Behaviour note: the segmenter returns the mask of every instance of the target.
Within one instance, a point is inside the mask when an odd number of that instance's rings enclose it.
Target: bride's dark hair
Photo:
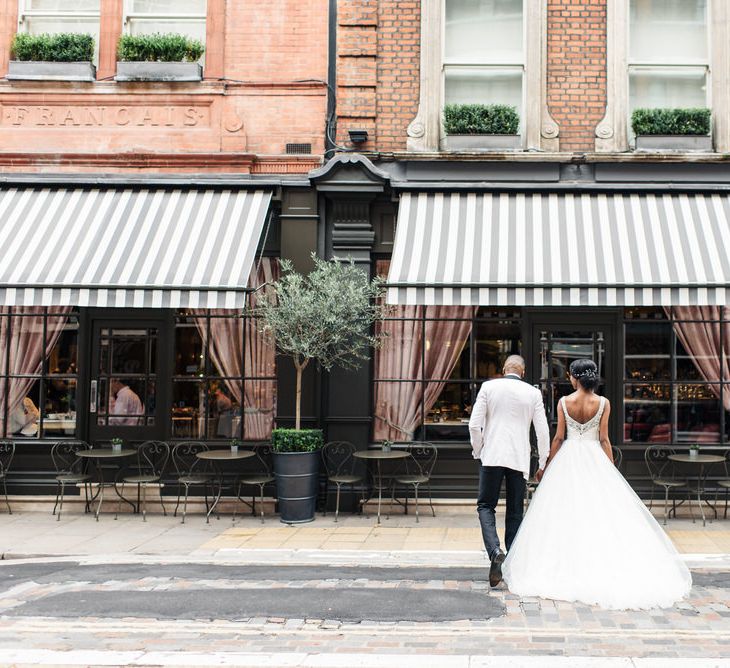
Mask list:
[[[599,382],[597,365],[592,360],[588,359],[580,359],[572,361],[569,368],[570,375],[576,379],[584,389],[589,390],[595,389]]]

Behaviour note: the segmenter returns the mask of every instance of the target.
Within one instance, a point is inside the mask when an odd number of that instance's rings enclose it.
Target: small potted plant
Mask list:
[[[123,444],[123,440],[120,438],[112,438],[110,442],[111,442],[112,451],[116,452],[120,452],[122,449]]]
[[[383,439],[381,448],[383,452],[390,452],[392,448],[392,441],[388,440],[384,440]]]
[[[148,35],[123,35],[119,40],[117,48],[117,73],[114,80],[131,82],[138,81],[178,82],[200,81],[202,77],[202,68],[199,61],[205,50],[203,43],[185,35],[156,33]]]
[[[96,78],[96,69],[92,62],[94,57],[94,39],[92,35],[72,33],[40,34],[17,33],[12,41],[11,50],[11,59],[8,66],[7,80],[47,80],[93,82]]]
[[[699,454],[700,448],[701,447],[697,444],[692,444],[694,445],[689,446],[689,457],[693,459],[697,458]]]
[[[711,122],[711,110],[707,108],[639,108],[632,111],[631,122],[632,129],[636,136],[636,150],[654,151],[659,150],[690,151],[712,151]]]
[[[522,145],[521,137],[518,133],[519,127],[519,116],[514,106],[495,104],[490,105],[478,104],[449,104],[444,107],[443,116],[443,125],[446,136],[442,143],[445,150],[452,151],[481,151],[488,150],[521,149]]]
[[[232,454],[237,454],[238,452],[240,441],[236,439],[232,439],[230,442],[230,449]]]

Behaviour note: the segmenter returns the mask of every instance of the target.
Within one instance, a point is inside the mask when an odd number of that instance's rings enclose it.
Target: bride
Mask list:
[[[691,574],[674,547],[655,519],[614,466],[608,431],[610,403],[593,392],[598,383],[597,366],[590,360],[574,360],[570,366],[570,380],[576,392],[559,400],[558,425],[545,472],[503,565],[503,578],[513,594],[581,602],[610,609],[643,609],[670,606],[688,594],[692,583]]]

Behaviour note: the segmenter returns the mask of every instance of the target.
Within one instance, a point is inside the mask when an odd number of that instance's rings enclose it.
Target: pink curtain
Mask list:
[[[412,440],[417,426],[422,422],[421,406],[427,412],[433,407],[454,367],[470,335],[475,308],[468,306],[396,306],[389,314],[388,318],[409,318],[405,320],[387,320],[379,325],[378,330],[387,334],[382,346],[375,354],[375,380],[396,379],[439,379],[439,382],[424,384],[420,382],[375,382],[374,440]],[[389,261],[378,261],[377,274],[383,276],[387,274]],[[431,318],[453,318],[454,320],[436,321]]]
[[[43,361],[52,351],[67,321],[66,317],[48,317],[46,323],[46,344],[44,349],[43,340],[43,322],[46,309],[42,307],[0,307],[0,315],[12,314],[10,318],[4,317],[0,318],[0,364],[4,369],[7,358],[8,362],[7,375],[37,375],[41,372]],[[5,387],[6,379],[0,379],[0,433],[9,436],[6,432],[5,416],[10,414],[20,405],[37,378],[7,378],[8,388]],[[64,314],[69,313],[72,307],[54,307],[54,313]]]
[[[240,378],[245,373],[247,377],[275,377],[275,348],[258,330],[254,321],[237,318],[210,318],[210,341],[208,347],[211,360],[221,376],[232,376],[224,381],[230,394],[243,409],[244,423],[244,439],[249,440],[265,440],[269,438],[273,427],[276,405],[275,380],[246,380],[242,388]],[[263,257],[257,270],[252,271],[248,286],[253,289],[277,279],[279,275],[278,260]],[[196,317],[195,322],[204,344],[207,338],[207,318]],[[214,315],[231,315],[231,310],[213,309],[208,311],[197,311],[198,316],[207,313]],[[252,300],[254,304],[263,292],[270,288],[264,288],[253,294]],[[241,346],[243,340],[243,355]]]
[[[730,367],[727,356],[722,354],[721,345],[723,341],[727,349],[730,345],[730,308],[716,306],[684,306],[672,308],[675,318],[674,328],[678,337],[688,354],[692,356],[693,362],[704,379],[710,383],[730,379]],[[723,401],[725,410],[730,410],[730,392],[724,392]],[[716,396],[720,397],[720,386],[710,385],[709,387]],[[721,313],[725,322],[720,322]],[[695,319],[698,322],[687,322]],[[665,309],[669,315],[669,309]]]

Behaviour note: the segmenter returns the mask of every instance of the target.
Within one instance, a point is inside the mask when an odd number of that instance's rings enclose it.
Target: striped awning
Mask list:
[[[605,306],[614,305],[730,305],[730,195],[714,194],[416,193],[406,193],[401,196],[393,254],[388,279],[387,301],[392,304]]]
[[[0,305],[54,305],[174,308],[178,307],[237,308],[244,306],[246,287],[272,193],[263,191],[206,190],[194,189],[8,188],[0,191]]]

